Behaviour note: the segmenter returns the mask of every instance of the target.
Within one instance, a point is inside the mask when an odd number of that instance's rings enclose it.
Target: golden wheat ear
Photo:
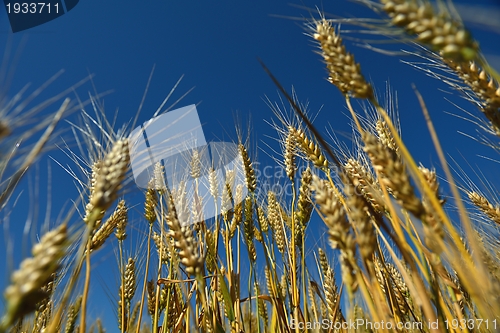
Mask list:
[[[5,290],[6,308],[6,312],[0,324],[0,332],[4,332],[20,318],[34,311],[37,303],[46,297],[46,293],[41,289],[48,283],[52,281],[53,274],[59,269],[59,261],[65,256],[68,243],[67,230],[67,226],[64,224],[54,230],[47,233],[42,237],[39,243],[32,247],[32,257],[23,260],[19,269],[12,274],[11,279],[11,285]]]
[[[75,330],[77,326],[76,325],[80,311],[81,307],[82,297],[81,295],[76,298],[76,299],[69,307],[69,309],[67,313],[67,316],[65,328],[65,333],[73,333]]]
[[[283,254],[285,250],[285,231],[281,219],[281,214],[279,210],[279,205],[275,193],[269,190],[268,195],[268,202],[267,215],[273,234],[279,252]]]
[[[500,225],[500,205],[493,205],[487,198],[476,192],[472,191],[467,193],[468,196],[472,203],[485,215],[498,225]]]
[[[353,235],[351,226],[346,217],[346,212],[342,204],[339,199],[335,194],[329,183],[314,175],[312,183],[312,187],[315,192],[315,202],[319,207],[320,212],[322,213],[321,217],[328,229],[330,245],[332,248],[340,250],[340,261],[342,269],[342,279],[347,286],[351,298],[358,286],[355,274],[358,269],[355,257],[356,249],[356,241]]]
[[[345,95],[350,94],[355,98],[368,99],[373,98],[373,90],[370,84],[367,83],[360,70],[360,66],[355,60],[353,55],[347,52],[344,45],[341,37],[329,21],[323,18],[323,19],[313,22],[311,29],[313,30],[313,37],[319,44],[321,50],[320,53],[323,57],[329,74],[328,81],[333,84]]]
[[[166,221],[169,228],[169,234],[175,241],[174,245],[179,251],[180,261],[185,267],[187,273],[194,275],[198,274],[203,270],[204,264],[204,259],[203,255],[199,254],[196,248],[195,240],[188,226],[182,226],[178,218],[173,199],[171,195],[168,196],[168,214]]]
[[[405,167],[401,161],[394,157],[391,151],[387,148],[373,135],[369,133],[365,133],[363,137],[365,151],[368,155],[373,165],[374,169],[378,171],[382,177],[381,181],[383,182],[405,209],[419,217],[426,212],[421,201],[416,195]]]
[[[325,295],[325,300],[327,313],[327,317],[333,322],[340,319],[342,316],[339,303],[340,296],[338,292],[338,289],[335,283],[335,274],[334,270],[330,265],[327,258],[326,253],[320,247],[318,250],[320,268],[323,275],[323,287]]]
[[[452,17],[450,11],[444,5],[440,6],[440,11],[436,12],[432,5],[429,1],[399,0],[380,0],[383,5],[383,9],[391,18],[391,23],[396,26],[404,28],[409,34],[416,37],[416,41],[426,45],[440,53],[443,58],[458,61],[467,61],[472,60],[477,56],[479,48],[478,44],[457,18]]]
[[[123,181],[127,172],[130,158],[128,144],[128,140],[124,139],[115,142],[110,152],[105,157],[97,174],[93,194],[90,200],[90,204],[93,206],[93,209],[106,210],[116,198]]]
[[[91,243],[90,248],[92,252],[100,248],[116,229],[118,234],[119,227],[121,230],[116,238],[124,239],[126,236],[123,225],[126,225],[127,217],[127,209],[125,205],[125,201],[121,200],[112,214],[100,227],[100,228],[96,230],[91,239]]]
[[[473,98],[479,107],[480,111],[486,116],[490,123],[491,129],[495,135],[500,136],[500,86],[497,80],[473,61],[469,62],[458,62],[445,59],[445,62],[456,74],[471,91],[471,94],[476,98]],[[454,85],[454,87],[463,90],[463,87],[458,87]]]

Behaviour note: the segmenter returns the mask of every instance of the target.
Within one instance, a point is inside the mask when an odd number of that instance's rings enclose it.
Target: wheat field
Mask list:
[[[346,40],[342,28],[350,23],[404,46],[406,53],[414,56],[415,75],[430,75],[469,102],[466,112],[473,117],[469,125],[476,128],[475,144],[489,146],[493,152],[500,150],[500,74],[490,65],[451,2],[420,0],[359,0],[378,15],[378,20],[332,18],[316,8],[302,24],[333,91],[341,92],[352,126],[349,145],[341,144],[335,134],[315,123],[306,105],[261,61],[262,69],[280,92],[280,101],[267,100],[272,125],[281,150],[274,152],[275,166],[284,172],[285,181],[278,184],[261,182],[256,154],[240,128],[235,131],[234,151],[226,152],[240,156],[234,170],[226,170],[224,177],[195,150],[184,156],[188,181],[194,184],[195,204],[187,205],[186,182],[168,187],[163,164],[155,164],[146,189],[141,192],[139,202],[131,167],[133,144],[128,137],[133,128],[116,130],[93,98],[74,104],[65,91],[50,100],[59,103],[56,111],[30,131],[25,131],[21,139],[35,141],[28,149],[17,150],[16,125],[47,106],[43,103],[31,110],[22,110],[23,103],[15,96],[0,110],[1,178],[0,208],[10,207],[18,183],[51,143],[58,142],[56,127],[66,113],[81,113],[83,104],[94,112],[82,112],[80,124],[66,122],[75,144],[58,143],[75,165],[66,168],[75,179],[79,192],[70,209],[52,201],[52,209],[62,211],[59,220],[39,238],[30,255],[16,263],[7,285],[2,286],[5,306],[0,316],[0,332],[244,332],[500,332],[500,203],[461,171],[465,169],[442,148],[438,134],[440,124],[432,122],[432,103],[414,89],[420,113],[425,117],[432,150],[439,156],[436,165],[424,165],[414,158],[404,139],[392,88],[374,87]],[[104,302],[92,302],[90,290],[100,282],[93,270],[96,257],[109,251],[116,258],[114,267],[105,267],[119,277],[109,291],[114,301],[115,326],[104,326],[94,307],[108,307]],[[203,218],[204,201],[214,204],[215,217]],[[324,230],[313,249],[308,236]],[[197,196],[206,178],[207,196]],[[130,210],[142,212],[137,220],[131,221]],[[380,100],[378,91],[386,90],[386,100]]]

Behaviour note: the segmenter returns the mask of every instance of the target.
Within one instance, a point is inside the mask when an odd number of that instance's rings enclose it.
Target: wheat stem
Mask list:
[[[147,287],[147,279],[149,267],[149,263],[151,254],[151,246],[152,224],[150,224],[149,227],[147,245],[147,254],[146,259],[145,272],[143,277],[144,281],[143,284],[140,304],[140,308],[137,326],[136,327],[136,333],[140,333],[142,318],[143,311],[145,298],[145,295]]]

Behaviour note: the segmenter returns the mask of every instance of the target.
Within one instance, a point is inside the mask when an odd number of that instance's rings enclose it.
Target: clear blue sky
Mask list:
[[[274,117],[263,100],[267,95],[272,100],[278,100],[277,89],[261,68],[256,57],[262,58],[287,90],[293,85],[300,99],[309,101],[312,113],[324,107],[315,122],[321,130],[329,124],[338,133],[350,134],[349,119],[340,93],[325,80],[326,72],[312,40],[304,35],[303,22],[289,18],[311,18],[310,11],[292,6],[287,1],[221,1],[217,2],[159,1],[104,1],[82,0],[72,11],[55,20],[23,32],[12,34],[3,7],[0,11],[0,49],[10,45],[10,55],[19,54],[11,63],[17,66],[7,68],[15,75],[8,86],[3,83],[1,89],[11,96],[29,82],[32,91],[60,70],[66,70],[42,95],[46,99],[93,73],[96,92],[114,91],[102,99],[110,117],[118,109],[117,125],[126,124],[135,116],[153,65],[155,70],[139,123],[149,119],[178,79],[185,75],[172,100],[176,99],[190,89],[196,87],[178,106],[200,103],[198,110],[207,140],[236,141],[235,123],[245,126],[250,122],[253,130],[251,143],[260,145],[263,150],[255,151],[261,164],[272,163],[265,152],[271,152],[262,142],[277,146],[268,136],[276,137],[276,133],[266,122]],[[400,118],[404,139],[417,160],[428,166],[439,166],[422,114],[410,84],[415,83],[426,100],[444,147],[450,155],[460,161],[467,160],[473,165],[480,165],[487,178],[498,176],[498,163],[476,157],[482,155],[498,158],[495,153],[458,132],[475,133],[475,128],[468,122],[447,113],[464,115],[444,98],[445,96],[468,107],[473,113],[479,114],[474,108],[457,97],[438,91],[447,87],[391,57],[379,54],[352,45],[348,48],[354,53],[366,77],[383,93],[387,79],[398,93]],[[47,164],[52,163],[52,223],[56,220],[58,208],[77,195],[71,177],[46,157],[40,161],[40,170],[32,172],[21,184],[24,191],[10,219],[11,237],[16,249],[25,249],[15,252],[16,266],[31,246],[22,246],[24,222],[30,209],[28,188],[36,182],[40,185],[40,194],[33,199],[41,206],[38,221],[42,221],[47,199],[46,191]],[[305,1],[291,3],[312,8],[317,6],[326,12],[345,17],[374,15],[364,7],[347,1],[334,0],[321,2]],[[475,24],[471,29],[494,66],[500,69],[500,28],[485,28]],[[94,88],[88,83],[75,90],[83,101]],[[480,3],[500,10],[499,1],[459,1],[465,4]],[[5,257],[5,235],[0,230],[0,263]],[[108,287],[115,287],[116,272],[109,281],[103,272],[101,278]],[[51,151],[47,154],[68,164],[61,153]],[[114,328],[114,318],[105,319],[110,333]],[[6,272],[0,275],[0,287],[5,285]],[[111,315],[96,309],[90,315]],[[309,229],[311,240],[320,238]],[[103,250],[113,257],[111,246]],[[140,208],[133,214],[140,215]]]

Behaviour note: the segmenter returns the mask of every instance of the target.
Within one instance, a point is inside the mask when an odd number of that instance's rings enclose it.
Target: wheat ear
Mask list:
[[[340,258],[342,270],[342,276],[351,293],[357,289],[357,284],[355,280],[356,265],[355,260],[355,252],[356,242],[352,234],[350,226],[346,218],[345,210],[333,191],[325,181],[314,175],[312,186],[315,192],[315,201],[319,208],[322,214],[322,218],[328,229],[329,239],[331,247],[335,249],[339,249],[341,254]]]
[[[293,131],[288,131],[284,144],[284,157],[285,167],[286,173],[289,179],[293,181],[297,168],[295,158],[296,143]]]
[[[327,308],[328,316],[331,321],[335,321],[338,313],[340,309],[337,304],[339,297],[338,291],[335,282],[334,270],[331,267],[329,263],[325,252],[320,248],[318,250],[320,267],[323,275],[323,287],[325,294],[325,299]]]
[[[175,240],[174,245],[179,251],[180,261],[185,266],[187,274],[197,274],[202,271],[204,263],[204,259],[201,255],[197,253],[195,242],[190,229],[186,226],[182,227],[178,218],[173,199],[170,194],[167,201],[168,203],[168,214],[166,220],[169,230],[170,236]]]
[[[472,203],[482,212],[493,221],[500,226],[500,205],[494,205],[485,197],[476,192],[468,192],[468,196]]]
[[[306,157],[308,159],[313,163],[316,167],[325,169],[328,168],[328,161],[322,152],[319,146],[307,137],[305,131],[290,126],[289,131],[294,138],[296,142],[299,146]]]
[[[440,12],[436,13],[431,3],[427,1],[405,0],[379,0],[382,2],[384,11],[391,17],[393,25],[404,28],[410,34],[416,36],[416,40],[421,43],[426,45],[439,52],[443,58],[460,61],[467,61],[475,58],[479,48],[477,43],[459,20],[452,18],[449,11],[442,5]]]
[[[391,191],[394,196],[404,208],[417,216],[421,216],[425,211],[421,201],[415,194],[412,184],[403,164],[391,151],[378,141],[376,137],[372,134],[365,132],[363,136],[364,145],[364,150],[368,155],[373,165],[374,169],[378,171],[382,176],[379,181],[384,183]]]
[[[46,293],[41,289],[53,278],[53,274],[59,269],[59,262],[65,255],[68,242],[66,225],[63,224],[54,230],[46,233],[41,239],[39,243],[32,247],[32,257],[24,259],[19,269],[12,274],[10,286],[5,290],[6,312],[0,324],[0,332],[5,332],[15,321],[23,316],[28,314],[36,309],[36,304],[46,297]]]
[[[99,249],[103,245],[106,240],[113,232],[116,227],[117,231],[119,227],[123,230],[119,232],[119,236],[123,239],[124,230],[123,225],[126,225],[127,217],[127,209],[125,205],[125,201],[121,200],[113,213],[92,236],[91,243],[90,247],[92,251]]]
[[[498,82],[484,70],[479,67],[475,62],[458,62],[450,60],[444,62],[454,71],[472,91],[476,97],[480,109],[489,121],[490,121],[493,132],[498,136],[500,136],[500,86]]]
[[[371,205],[377,213],[382,213],[385,209],[385,205],[382,199],[382,192],[379,185],[375,180],[371,172],[362,164],[358,161],[350,157],[344,165],[344,169],[348,175],[351,180],[353,184],[361,193]]]
[[[302,174],[301,179],[301,183],[299,189],[299,194],[297,204],[297,209],[294,214],[295,220],[291,222],[295,224],[295,243],[298,248],[302,248],[302,242],[304,235],[305,228],[310,219],[312,213],[313,207],[311,199],[311,188],[312,176],[311,169],[308,167]]]
[[[106,210],[116,198],[119,190],[125,177],[128,168],[130,156],[129,156],[128,141],[123,139],[115,142],[112,149],[105,157],[97,173],[92,197],[90,203],[94,209]]]
[[[245,206],[244,229],[244,233],[250,260],[252,263],[255,262],[257,254],[254,242],[254,238],[255,236],[254,232],[253,213],[253,202],[252,197],[248,196],[245,200]]]
[[[281,220],[281,216],[275,194],[270,190],[268,193],[268,213],[267,211],[270,226],[271,226],[276,244],[280,253],[284,254],[285,244],[285,233],[283,229],[283,225]]]
[[[248,152],[246,148],[243,144],[239,144],[239,150],[242,158],[244,170],[245,170],[246,181],[246,185],[249,192],[254,192],[256,188],[257,182],[256,176],[255,175],[255,171],[253,167],[252,161],[250,160]]]
[[[82,296],[78,296],[76,300],[70,306],[67,315],[67,319],[65,329],[65,333],[73,333],[75,330],[76,323],[78,318],[78,315],[80,311]]]
[[[356,98],[369,99],[373,97],[373,91],[371,85],[367,83],[361,72],[360,65],[355,60],[353,55],[347,52],[343,43],[342,39],[330,22],[323,18],[323,19],[314,22],[313,32],[313,38],[319,42],[322,56],[326,64],[329,75],[328,81],[335,85],[344,95],[349,94]]]

